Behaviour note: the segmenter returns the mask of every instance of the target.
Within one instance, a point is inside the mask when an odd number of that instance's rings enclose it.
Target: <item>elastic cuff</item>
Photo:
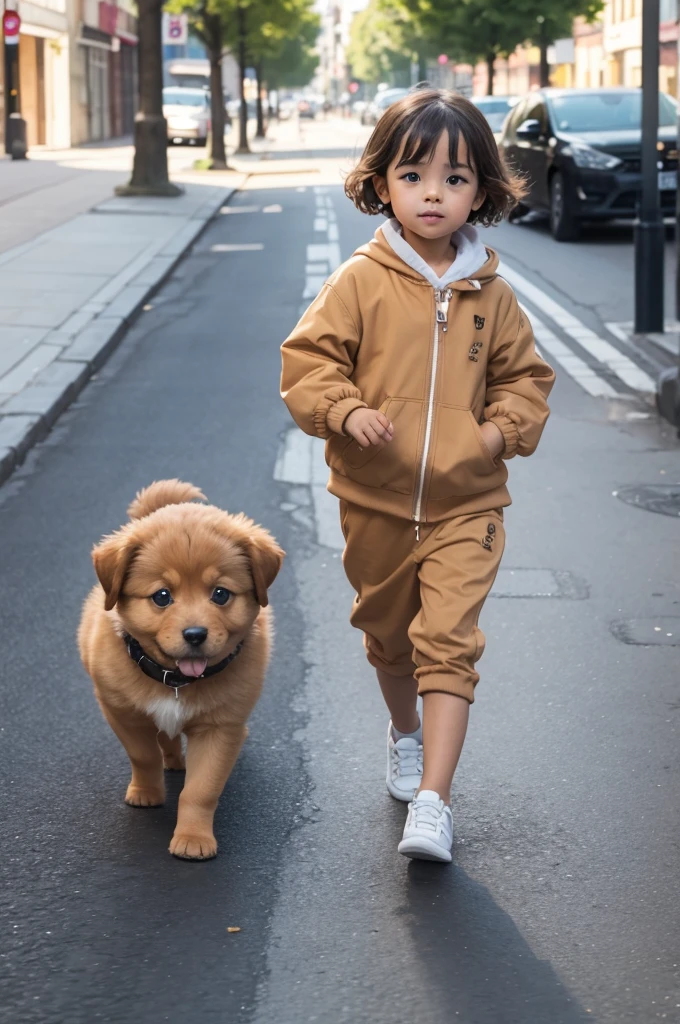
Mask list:
[[[418,682],[418,695],[430,692],[442,692],[465,699],[470,704],[474,703],[474,696],[475,684],[471,678],[466,678],[448,673],[427,671],[422,675],[422,669],[416,669],[415,676]]]
[[[504,459],[512,458],[517,452],[519,444],[519,431],[517,425],[507,416],[490,417],[489,421],[499,428],[503,435],[505,442],[505,448],[501,456]]]
[[[389,675],[397,677],[412,677],[415,671],[415,665],[408,655],[408,660],[404,660],[396,663],[388,663],[377,656],[365,643],[367,659],[374,668],[379,669]]]
[[[367,404],[360,399],[356,398],[345,398],[331,405],[326,415],[326,424],[329,430],[334,433],[340,434],[344,433],[343,427],[348,416],[354,411],[359,408],[367,408]]]

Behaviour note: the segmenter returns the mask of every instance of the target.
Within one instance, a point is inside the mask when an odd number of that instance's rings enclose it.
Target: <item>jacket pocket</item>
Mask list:
[[[471,411],[467,409],[443,405],[437,408],[436,431],[433,450],[429,497],[434,500],[477,494],[493,488],[505,480],[506,474],[502,460],[495,461],[484,440],[480,429]]]
[[[364,486],[382,488],[400,493],[411,494],[415,486],[416,462],[422,415],[422,401],[411,399],[389,398],[379,408],[391,421],[394,427],[394,438],[382,448],[371,445],[362,449],[354,439],[346,443],[341,453],[344,475]]]

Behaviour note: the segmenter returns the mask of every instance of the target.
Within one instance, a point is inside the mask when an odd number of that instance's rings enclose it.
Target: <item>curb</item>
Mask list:
[[[61,347],[61,351],[0,409],[0,486],[7,481],[17,467],[21,465],[30,449],[45,438],[61,415],[77,397],[92,377],[110,358],[148,301],[163,284],[212,221],[220,208],[231,199],[240,186],[226,187],[219,201],[204,204],[194,216],[164,247],[161,253],[152,254],[139,273],[127,282],[109,301],[96,308],[88,307],[76,312],[71,319],[74,333],[65,333],[66,324],[45,339],[47,344]]]

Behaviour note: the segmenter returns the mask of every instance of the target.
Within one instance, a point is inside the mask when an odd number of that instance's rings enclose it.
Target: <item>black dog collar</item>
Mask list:
[[[243,648],[244,640],[241,640],[234,650],[218,664],[209,667],[198,677],[185,676],[179,669],[170,670],[166,669],[147,655],[137,640],[125,632],[123,637],[129,656],[148,677],[169,687],[174,688],[176,699],[178,695],[178,689],[221,672],[225,668],[236,658]]]

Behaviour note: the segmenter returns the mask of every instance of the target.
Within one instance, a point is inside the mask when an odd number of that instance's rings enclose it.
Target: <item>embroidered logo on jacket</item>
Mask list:
[[[475,341],[471,347],[469,351],[469,356],[468,356],[471,361],[478,361],[478,354],[479,350],[483,347],[483,341]]]
[[[482,330],[484,326],[485,322],[485,318],[474,314],[474,325],[477,330]]]

